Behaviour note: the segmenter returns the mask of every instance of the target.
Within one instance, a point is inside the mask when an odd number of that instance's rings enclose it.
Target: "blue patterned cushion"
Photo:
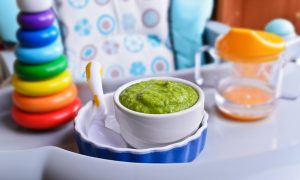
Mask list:
[[[78,77],[84,76],[84,68],[88,61],[100,61],[104,68],[104,78],[116,78],[137,76],[165,72],[170,72],[174,70],[173,56],[170,50],[166,44],[169,38],[168,19],[168,13],[169,1],[153,0],[142,1],[140,0],[120,0],[116,1],[110,0],[56,0],[59,14],[64,26],[65,44],[70,61],[71,67]]]

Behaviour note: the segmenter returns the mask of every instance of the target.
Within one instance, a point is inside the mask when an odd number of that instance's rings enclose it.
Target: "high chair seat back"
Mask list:
[[[206,4],[195,0],[189,2],[182,0],[165,1],[157,0],[56,0],[58,13],[63,25],[63,30],[65,37],[65,45],[71,68],[75,70],[75,77],[83,77],[86,64],[90,61],[97,61],[101,63],[103,67],[103,78],[115,78],[132,77],[153,74],[166,73],[174,71],[176,67],[181,68],[192,67],[194,61],[192,57],[201,44],[201,36],[203,32],[205,22],[208,18],[212,8],[205,9],[201,5]],[[202,14],[198,12],[202,10],[205,15],[200,18],[196,18]],[[208,2],[212,5],[212,0],[205,0],[202,2]],[[192,12],[187,10],[192,8]],[[199,23],[199,19],[204,19]],[[198,5],[199,8],[193,7]]]

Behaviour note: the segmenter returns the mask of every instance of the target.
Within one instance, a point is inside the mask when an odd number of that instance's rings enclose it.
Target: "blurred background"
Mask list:
[[[250,28],[263,30],[266,24],[272,20],[276,18],[282,18],[287,19],[292,22],[296,29],[296,32],[299,33],[300,27],[300,0],[239,0],[216,0],[215,3],[216,3],[214,11],[214,19],[228,25],[232,26]]]
[[[297,34],[300,29],[300,0],[233,0],[215,0],[214,2],[215,4],[212,19],[223,23],[231,26],[248,28],[259,29],[263,30],[265,25],[272,20],[276,18],[283,18],[288,20],[292,22],[296,29]],[[18,12],[18,9],[16,5],[16,1],[12,0],[1,0],[0,5],[0,38],[6,42],[6,45],[9,45],[15,41],[15,32],[18,27],[17,23],[15,18]],[[3,42],[0,46],[0,48],[3,48]]]

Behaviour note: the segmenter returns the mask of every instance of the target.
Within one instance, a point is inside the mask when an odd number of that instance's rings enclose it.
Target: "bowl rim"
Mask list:
[[[114,103],[116,107],[125,112],[132,115],[140,117],[150,118],[154,119],[159,118],[170,118],[170,117],[183,115],[195,110],[203,104],[204,105],[205,98],[203,90],[197,85],[194,83],[190,81],[179,78],[163,76],[161,77],[151,77],[143,78],[126,83],[118,88],[114,93],[113,98]],[[126,107],[120,103],[119,97],[122,92],[128,87],[134,84],[145,81],[149,81],[147,80],[167,80],[182,83],[184,84],[192,87],[197,91],[198,95],[198,99],[196,103],[190,107],[186,109],[177,112],[161,114],[154,114],[144,113],[132,110]]]
[[[107,145],[102,145],[94,142],[89,139],[84,131],[86,131],[82,128],[85,127],[83,123],[85,119],[86,118],[82,117],[85,111],[89,108],[93,108],[93,102],[91,101],[81,108],[78,114],[74,120],[75,128],[76,133],[78,133],[81,139],[81,141],[85,141],[97,148],[104,149],[108,149],[115,152],[120,153],[128,152],[130,153],[143,154],[155,152],[159,152],[168,151],[175,148],[180,147],[182,147],[186,145],[190,142],[200,137],[203,133],[206,128],[207,130],[208,123],[207,123],[209,115],[208,115],[206,111],[204,111],[204,115],[202,118],[200,127],[197,130],[194,134],[180,141],[165,146],[142,149],[124,148],[119,148]],[[111,94],[106,94],[109,95],[113,95]]]

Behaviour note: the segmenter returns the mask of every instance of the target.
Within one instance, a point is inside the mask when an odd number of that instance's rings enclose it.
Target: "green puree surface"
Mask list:
[[[147,81],[143,81],[132,85],[124,90],[120,95],[119,99],[122,105],[134,111],[151,114],[163,114],[176,112],[181,111],[190,107],[194,105],[198,100],[199,96],[196,90],[192,87],[188,85],[181,83],[172,81],[164,80],[151,80]]]

